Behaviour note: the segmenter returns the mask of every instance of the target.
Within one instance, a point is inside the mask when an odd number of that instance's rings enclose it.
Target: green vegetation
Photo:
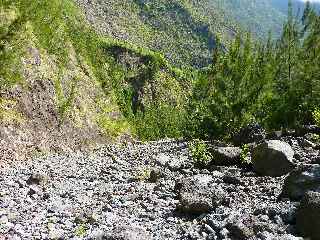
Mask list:
[[[134,179],[136,179],[138,181],[148,181],[150,179],[150,175],[151,171],[149,168],[142,168],[137,171],[135,177],[134,175]]]
[[[93,31],[87,24],[83,15],[72,0],[63,1],[59,0],[39,0],[35,1],[19,0],[15,1],[1,1],[0,8],[1,25],[0,32],[0,89],[7,91],[18,85],[28,90],[29,78],[24,73],[27,69],[25,63],[28,59],[29,49],[39,49],[40,79],[48,78],[54,83],[57,108],[61,126],[66,120],[71,120],[80,127],[83,125],[79,119],[86,115],[93,115],[92,119],[106,136],[117,136],[125,132],[140,136],[145,139],[158,138],[166,136],[181,136],[180,130],[171,121],[179,121],[176,108],[181,105],[184,99],[184,90],[182,85],[186,83],[186,79],[182,71],[171,67],[161,54],[117,40],[102,37]],[[9,110],[1,110],[2,119],[12,115]],[[162,115],[162,119],[154,118],[160,114]],[[31,76],[38,74],[31,71]],[[92,88],[92,93],[88,92]]]
[[[16,101],[12,100],[4,99],[0,98],[0,123],[13,123],[11,122],[18,123],[23,122],[23,117],[20,113],[15,110],[14,111],[15,104],[16,106]]]
[[[320,110],[318,109],[317,109],[313,111],[313,118],[315,122],[315,123],[319,128],[320,126]]]
[[[229,14],[214,20],[215,9],[206,14],[214,5],[212,1],[203,1],[208,5],[199,5],[198,1],[151,1],[147,3],[137,0],[130,4],[126,1],[119,5],[119,1],[112,1],[118,12],[124,8],[131,11],[136,21],[146,20],[139,28],[139,34],[145,34],[139,46],[132,44],[140,42],[141,38],[125,42],[97,34],[87,23],[84,16],[72,0],[38,0],[34,1],[20,0],[2,0],[0,6],[0,90],[9,91],[18,86],[25,90],[31,86],[29,76],[35,73],[34,64],[42,66],[34,78],[49,79],[53,83],[56,105],[61,124],[68,120],[81,128],[84,121],[79,121],[86,115],[90,115],[93,122],[106,136],[113,137],[127,132],[144,140],[149,140],[167,137],[183,137],[199,139],[228,138],[241,127],[252,122],[258,122],[268,129],[284,127],[288,128],[301,124],[314,122],[319,125],[319,110],[320,94],[320,37],[319,33],[320,21],[319,15],[308,4],[301,21],[295,20],[290,9],[283,33],[277,41],[270,37],[267,42],[258,42],[249,34],[239,34],[234,37],[237,27],[226,21]],[[204,142],[197,140],[189,148],[196,163],[203,166],[212,159]],[[20,116],[14,107],[7,108],[3,105],[8,99],[0,100],[0,121],[14,121],[12,116]],[[42,63],[28,64],[30,49],[38,49]],[[159,48],[166,56],[148,49],[155,41],[160,44]],[[210,62],[214,62],[203,69],[194,69],[188,66],[203,66]],[[173,67],[171,63],[185,67],[180,69]],[[122,19],[121,24],[127,24],[127,19]],[[133,33],[136,29],[130,29],[128,33]],[[22,115],[14,120],[23,119]],[[169,52],[177,56],[168,56]],[[163,41],[168,37],[168,42]]]
[[[320,40],[319,30],[320,17],[312,9],[307,6],[302,19],[302,25],[294,18],[291,10],[282,35],[279,40],[274,41],[270,39],[264,44],[255,42],[248,36],[244,37],[238,36],[225,54],[218,46],[214,55],[214,64],[201,74],[194,85],[192,97],[189,99],[188,116],[189,121],[187,135],[192,136],[210,138],[220,136],[230,136],[242,126],[252,122],[259,122],[269,129],[284,127],[288,128],[303,124],[311,123],[313,109],[317,108],[320,101],[320,66],[319,61],[320,53],[319,38]]]
[[[241,163],[245,164],[247,165],[251,163],[250,152],[250,148],[248,144],[244,144],[241,148],[241,152],[240,157]]]
[[[188,66],[203,67],[211,63],[212,57],[212,51],[215,46],[215,38],[218,36],[227,47],[239,30],[250,31],[255,38],[267,39],[269,31],[272,31],[274,37],[279,37],[286,17],[282,10],[278,8],[277,4],[268,0],[253,1],[251,0],[174,0],[169,1],[161,0],[151,0],[147,1],[139,0],[122,0],[120,3],[118,0],[100,1],[94,0],[89,3],[85,0],[76,0],[77,3],[85,9],[88,17],[97,30],[105,35],[118,39],[125,40],[133,44],[161,52],[174,66]]]
[[[212,159],[212,156],[207,147],[207,145],[203,140],[195,139],[189,145],[189,151],[196,167],[204,168],[208,166]]]
[[[311,136],[311,140],[316,143],[320,144],[320,135],[316,134],[312,134]]]

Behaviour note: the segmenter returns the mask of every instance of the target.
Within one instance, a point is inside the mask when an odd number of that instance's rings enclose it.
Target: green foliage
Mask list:
[[[214,54],[214,63],[211,67],[200,73],[193,85],[192,95],[189,99],[187,110],[187,126],[185,135],[198,138],[229,137],[241,127],[251,122],[259,122],[267,128],[293,127],[300,124],[307,124],[313,122],[312,113],[320,101],[320,64],[314,64],[320,62],[320,37],[319,33],[320,17],[311,9],[306,8],[302,24],[294,18],[289,6],[288,20],[284,27],[283,35],[276,41],[269,40],[264,44],[257,44],[248,36],[238,35],[226,53],[222,48],[217,47]]]
[[[76,94],[77,79],[75,78],[72,82],[72,84],[69,91],[69,94],[66,96],[62,89],[61,83],[58,79],[55,86],[56,90],[58,99],[58,111],[60,119],[58,120],[60,121],[59,125],[61,125],[65,119],[66,116],[71,107],[72,107]]]
[[[136,133],[141,139],[146,140],[159,139],[165,137],[173,138],[177,138],[182,136],[183,122],[184,117],[180,111],[182,110],[166,104],[159,105],[152,105],[146,109],[142,112],[137,113],[134,120],[136,128]]]
[[[134,179],[136,179],[138,181],[148,181],[150,179],[150,175],[151,171],[149,168],[141,168],[140,170],[139,168],[134,177]]]
[[[320,135],[316,134],[312,134],[311,139],[313,142],[320,144]]]
[[[61,123],[73,108],[78,92],[80,79],[76,76],[67,87],[62,74],[72,58],[88,77],[93,75],[110,101],[110,109],[104,105],[99,108],[100,112],[96,118],[97,123],[104,133],[114,136],[129,131],[144,140],[149,140],[167,137],[177,138],[182,136],[201,139],[220,137],[227,138],[244,125],[256,121],[269,128],[289,127],[314,121],[319,125],[319,110],[313,111],[319,107],[320,97],[320,40],[320,16],[311,8],[306,8],[301,22],[294,19],[292,10],[288,11],[288,18],[282,35],[277,41],[273,41],[271,36],[263,43],[256,43],[250,35],[239,34],[231,41],[234,31],[230,32],[228,26],[235,30],[235,26],[225,18],[213,19],[215,12],[207,1],[202,5],[197,1],[140,1],[126,2],[112,1],[111,7],[117,6],[117,11],[131,7],[130,11],[135,14],[128,16],[143,24],[139,28],[139,39],[129,39],[129,43],[103,37],[94,32],[86,23],[85,19],[72,0],[2,1],[0,7],[0,90],[9,88],[17,84],[24,85],[22,60],[26,54],[26,49],[31,43],[53,59],[58,69],[55,78],[55,87]],[[197,164],[205,165],[212,159],[204,142],[198,140],[191,144],[190,150]],[[198,70],[190,68],[177,69],[171,66],[163,55],[149,50],[145,47],[157,48],[158,43],[162,46],[158,49],[177,65],[203,66],[210,62],[209,57],[213,56],[213,64],[204,69]],[[220,9],[228,10],[229,2],[216,0]],[[10,111],[4,112],[1,106],[1,118],[11,118]],[[121,111],[121,117],[113,118],[111,112]],[[134,33],[135,29],[126,25],[129,33]],[[210,6],[210,15],[203,6]],[[234,0],[233,8],[241,2]],[[123,24],[129,24],[128,19],[123,19]],[[131,43],[140,43],[138,47]],[[88,66],[89,73],[84,66]]]
[[[196,139],[189,143],[189,151],[194,162],[195,166],[202,168],[207,167],[210,162],[211,162],[212,158],[212,156],[208,149],[207,145],[204,141],[197,139]]]
[[[241,150],[240,159],[242,163],[247,165],[251,163],[250,152],[250,148],[248,144],[244,144],[241,148]]]
[[[313,116],[313,118],[317,126],[320,127],[320,110],[319,109],[315,109],[312,114]]]
[[[205,72],[200,75],[193,88],[193,95],[189,102],[190,122],[189,126],[196,127],[190,132],[200,133],[202,137],[227,136],[231,135],[240,127],[249,123],[254,120],[254,111],[259,104],[259,99],[262,98],[262,89],[267,89],[268,85],[262,77],[263,72],[258,71],[258,66],[262,61],[258,53],[253,50],[253,44],[249,35],[241,46],[241,37],[238,36],[227,53],[223,53],[218,48],[215,54],[215,64]]]

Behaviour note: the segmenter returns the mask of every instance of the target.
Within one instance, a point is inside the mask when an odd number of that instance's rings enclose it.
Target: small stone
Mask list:
[[[223,238],[227,238],[229,234],[229,233],[228,229],[224,228],[219,232],[219,235]]]
[[[31,175],[26,182],[29,185],[39,185],[44,183],[47,182],[47,176],[44,175],[39,173],[35,173]]]
[[[153,183],[156,183],[163,175],[161,171],[162,170],[156,169],[152,169],[150,173],[149,181]]]
[[[214,228],[211,228],[207,223],[206,225],[205,223],[204,228],[209,234],[213,234],[211,233],[216,234],[215,230],[212,229]]]
[[[227,227],[230,232],[230,235],[235,239],[248,239],[254,236],[255,232],[254,234],[253,230],[242,223],[241,222],[237,222],[235,223],[229,224]]]

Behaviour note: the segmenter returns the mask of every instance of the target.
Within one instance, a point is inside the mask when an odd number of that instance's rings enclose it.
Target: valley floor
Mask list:
[[[195,169],[189,155],[187,142],[165,140],[143,144],[111,145],[102,147],[90,153],[79,152],[71,154],[46,156],[31,160],[3,165],[0,171],[0,239],[141,239],[281,239],[294,240],[303,239],[295,236],[294,214],[298,204],[287,199],[277,200],[283,185],[284,177],[259,177],[252,171],[235,167],[213,167],[210,171]],[[216,207],[206,212],[200,198],[206,195],[208,186],[216,195]],[[179,208],[182,203],[180,198],[183,194],[189,198],[189,208]],[[193,210],[205,210],[202,214],[193,215]],[[187,184],[188,191],[183,193],[182,184]]]

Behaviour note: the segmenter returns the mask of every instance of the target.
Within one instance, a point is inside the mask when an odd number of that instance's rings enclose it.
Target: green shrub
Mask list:
[[[212,159],[212,155],[211,154],[208,150],[207,144],[204,141],[196,139],[189,144],[189,150],[192,158],[196,167],[204,168],[208,166]]]
[[[320,127],[320,109],[316,109],[315,111],[314,109],[312,116],[313,114],[313,118],[314,120],[316,125]]]
[[[318,143],[320,144],[320,135],[318,134],[312,134],[311,139],[313,142]]]
[[[146,108],[144,112],[140,111],[134,116],[133,123],[135,130],[136,135],[140,137],[143,140],[161,139],[166,137],[171,138],[178,138],[182,136],[182,131],[184,119],[182,109],[177,108],[170,106],[166,104],[161,103],[157,106],[154,104]]]

